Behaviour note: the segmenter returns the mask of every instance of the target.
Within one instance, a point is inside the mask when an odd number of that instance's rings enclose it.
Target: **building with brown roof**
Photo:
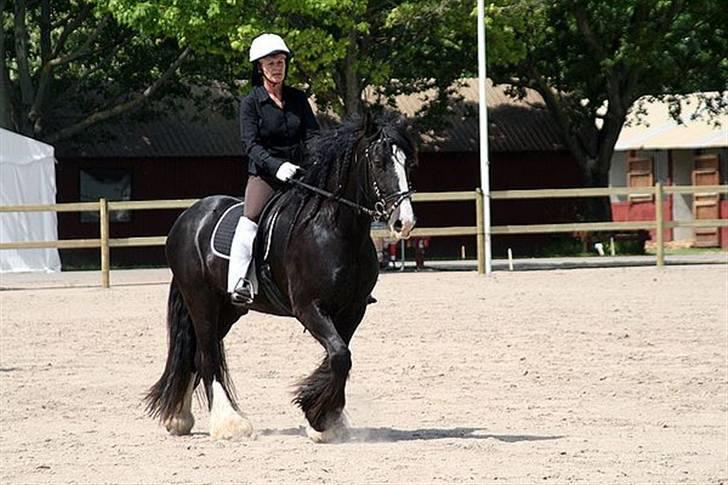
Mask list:
[[[116,135],[112,138],[93,137],[94,143],[62,143],[56,146],[57,159],[58,202],[94,200],[99,198],[141,200],[203,197],[212,194],[242,195],[247,174],[239,139],[238,122],[216,113],[205,113],[203,122],[176,113],[152,121],[131,123],[116,121],[109,129]],[[536,93],[530,91],[524,100],[515,100],[505,95],[505,87],[488,85],[491,186],[493,190],[508,189],[578,187],[579,175],[575,161],[561,143],[553,121]],[[419,167],[413,176],[415,188],[421,192],[472,190],[479,186],[477,87],[475,80],[465,81],[457,92],[459,100],[453,102],[444,129],[423,134]],[[492,216],[494,225],[570,221],[571,208],[560,201],[522,201],[493,201]],[[111,221],[111,237],[166,235],[179,210],[119,212]],[[420,227],[473,225],[475,214],[473,203],[421,203],[415,207]],[[98,222],[77,213],[60,213],[59,218],[59,236],[64,239],[98,237]],[[511,246],[517,254],[533,254],[533,249],[547,243],[549,235],[532,235],[494,238],[494,254],[498,255]],[[440,238],[431,242],[430,253],[440,257],[459,258],[462,245],[470,258],[475,256],[475,241],[473,237]],[[116,265],[163,262],[162,248],[135,249],[117,248],[112,259]],[[411,117],[421,108],[425,94],[398,98],[398,110]],[[97,258],[95,251],[64,251],[64,263],[72,265],[89,257]]]
[[[725,111],[715,116],[708,114],[700,93],[683,96],[684,109],[679,122],[670,114],[668,103],[646,98],[635,103],[641,110],[632,112],[617,142],[610,172],[610,186],[653,186],[657,181],[665,185],[728,185],[728,115]],[[663,204],[665,220],[728,219],[728,198],[714,191],[707,190],[697,194],[668,194]],[[665,231],[665,240],[680,246],[719,247],[728,248],[728,228],[706,227],[677,227]],[[619,221],[642,220],[655,220],[655,202],[652,194],[637,194],[630,196],[612,196],[613,219]],[[717,93],[704,93],[713,97]]]

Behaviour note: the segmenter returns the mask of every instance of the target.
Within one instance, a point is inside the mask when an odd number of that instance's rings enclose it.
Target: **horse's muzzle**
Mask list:
[[[416,223],[410,199],[408,197],[399,205],[392,215],[389,222],[390,232],[398,239],[409,239],[412,231]]]

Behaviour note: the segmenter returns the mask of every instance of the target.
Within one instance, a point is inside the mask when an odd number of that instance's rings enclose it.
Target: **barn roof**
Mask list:
[[[728,114],[724,111],[715,116],[709,116],[703,98],[715,96],[719,93],[693,93],[682,97],[683,109],[679,122],[671,116],[669,102],[646,97],[638,100],[628,117],[627,123],[622,130],[616,145],[615,150],[691,149],[702,148],[724,147],[728,146]],[[728,102],[728,93],[721,93],[722,97]]]
[[[554,120],[546,109],[540,95],[532,90],[526,90],[526,97],[520,101],[506,95],[507,85],[493,85],[489,79],[486,84],[486,96],[488,109],[489,147],[492,152],[542,151],[563,150],[564,146],[556,129]],[[464,80],[455,94],[463,99],[451,106],[452,111],[447,119],[450,125],[441,134],[427,133],[422,138],[424,150],[449,152],[458,151],[478,152],[479,148],[478,91],[477,78]],[[397,108],[409,116],[415,116],[429,95],[435,94],[431,92],[397,98]]]
[[[116,119],[103,127],[113,133],[113,137],[97,137],[95,143],[81,143],[61,142],[56,145],[57,157],[142,158],[169,157],[242,157],[237,120],[227,118],[219,113],[212,111],[201,116],[183,116],[178,113],[148,121],[129,122]],[[564,149],[552,119],[547,112],[539,95],[530,90],[524,100],[516,100],[506,95],[506,85],[493,86],[489,81],[486,92],[489,116],[489,145],[492,152],[535,151],[548,151]],[[448,126],[436,133],[430,132],[423,135],[422,151],[465,152],[477,152],[479,147],[477,110],[478,104],[477,78],[464,81],[455,93],[457,98],[451,105],[451,112],[447,115]],[[411,117],[415,116],[431,93],[397,97],[397,109]]]

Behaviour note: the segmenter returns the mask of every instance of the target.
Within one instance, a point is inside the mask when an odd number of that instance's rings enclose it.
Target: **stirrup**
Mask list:
[[[241,278],[236,285],[231,295],[231,300],[234,305],[245,306],[252,305],[254,296],[252,284],[249,280]]]

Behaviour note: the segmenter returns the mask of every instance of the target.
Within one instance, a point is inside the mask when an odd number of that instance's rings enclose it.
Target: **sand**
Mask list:
[[[383,274],[375,292],[380,302],[372,306],[352,342],[353,368],[347,391],[352,440],[341,444],[315,444],[305,436],[303,416],[291,402],[292,384],[315,368],[323,351],[295,320],[252,314],[238,322],[226,340],[228,359],[241,407],[256,427],[258,439],[246,442],[213,442],[207,433],[208,411],[196,401],[192,406],[197,421],[191,436],[174,437],[145,415],[140,397],[159,376],[164,365],[166,285],[154,281],[104,289],[91,286],[0,290],[1,317],[0,400],[0,482],[5,483],[593,483],[615,484],[660,483],[728,484],[728,265],[686,267],[586,269],[498,273],[487,279],[469,271]],[[120,280],[134,282],[133,271]]]

